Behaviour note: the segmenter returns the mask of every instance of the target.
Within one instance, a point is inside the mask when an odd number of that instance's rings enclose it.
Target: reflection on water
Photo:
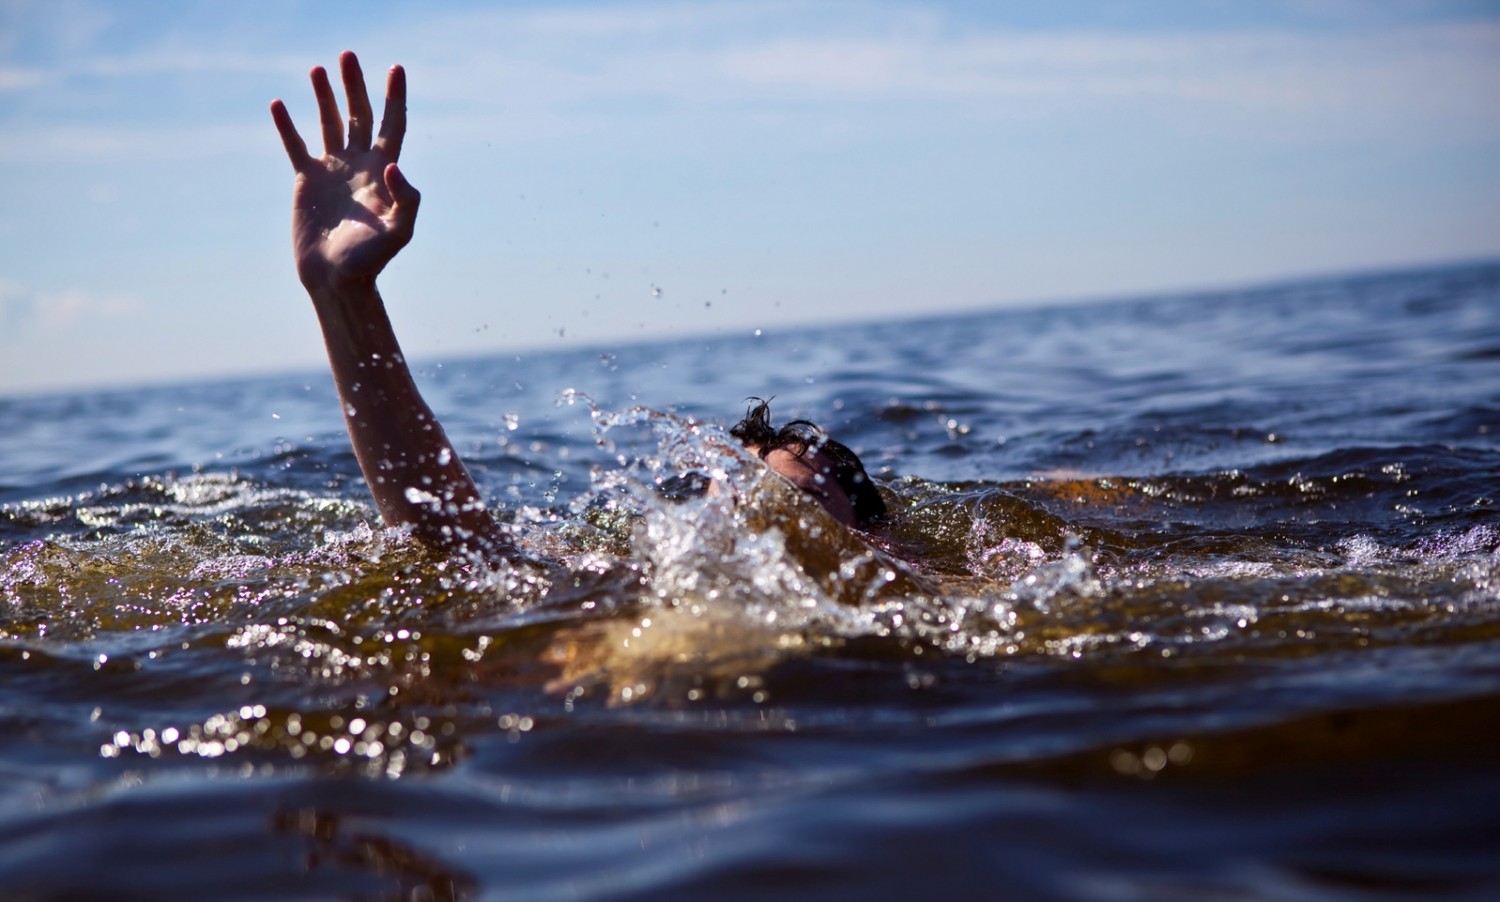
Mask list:
[[[1500,678],[1500,406],[1500,270],[1480,267],[1205,297],[635,349],[472,363],[427,374],[433,399],[527,556],[511,564],[441,558],[376,525],[323,383],[293,379],[0,402],[0,885],[22,894],[293,897],[641,896],[973,892],[985,884],[1031,898],[1478,896],[1498,891],[1495,734]],[[777,393],[781,415],[811,415],[866,455],[893,515],[868,534],[850,532],[734,446],[711,399]],[[701,494],[661,490],[682,472],[708,477]],[[687,382],[703,399],[673,410]]]

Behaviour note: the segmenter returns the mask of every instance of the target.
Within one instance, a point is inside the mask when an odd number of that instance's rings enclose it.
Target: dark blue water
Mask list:
[[[367,499],[326,374],[0,399],[0,894],[7,898],[593,898],[1490,899],[1500,892],[1500,265],[1304,282],[1257,290],[432,364],[418,378],[481,485],[535,563],[493,566],[436,556],[380,526]],[[863,454],[894,516],[868,535],[848,532],[725,440],[750,395],[772,397],[777,418],[811,417]],[[714,473],[716,490],[678,504],[655,485],[686,468]]]

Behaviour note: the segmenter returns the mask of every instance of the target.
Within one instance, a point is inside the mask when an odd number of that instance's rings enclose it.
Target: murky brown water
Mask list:
[[[534,562],[493,566],[434,557],[374,523],[324,375],[0,401],[0,888],[18,898],[639,897],[1298,898],[1486,898],[1500,892],[1500,269],[1475,267],[1220,295],[449,364],[424,376],[433,404]],[[778,415],[814,417],[866,456],[895,515],[871,534],[848,533],[733,448],[721,431],[750,395],[775,395]],[[712,474],[716,489],[682,503],[663,498],[656,484],[686,469]]]

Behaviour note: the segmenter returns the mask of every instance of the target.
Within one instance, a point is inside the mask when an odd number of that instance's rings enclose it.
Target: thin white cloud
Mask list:
[[[115,78],[165,74],[172,75],[232,74],[237,73],[286,74],[306,72],[310,64],[299,56],[217,50],[169,48],[128,55],[80,61],[68,71],[71,75]]]
[[[676,7],[672,15],[644,16],[604,46],[596,41],[621,15],[618,11],[572,14],[505,28],[502,18],[486,14],[469,27],[446,21],[447,42],[441,57],[408,59],[409,67],[432,103],[472,103],[479,109],[548,103],[565,106],[631,98],[686,103],[902,101],[998,104],[1034,99],[1054,105],[1082,102],[1219,105],[1224,111],[1305,115],[1360,108],[1380,118],[1445,114],[1494,119],[1492,94],[1500,79],[1500,23],[1425,25],[1383,30],[1306,32],[1279,31],[1140,34],[1072,31],[1022,32],[976,27],[934,27],[924,15],[868,23],[856,20],[752,18],[742,7],[731,7],[748,38],[716,28],[726,14],[711,7],[696,21]]]
[[[96,47],[118,23],[119,17],[137,14],[132,8],[83,0],[5,0],[0,6],[0,55],[10,55],[23,45],[29,48],[42,47],[65,54],[85,53]]]
[[[3,343],[55,337],[72,329],[82,321],[114,320],[139,314],[144,308],[136,298],[126,295],[96,293],[73,289],[34,291],[12,281],[0,280],[0,323],[5,324]]]
[[[805,16],[816,10],[818,4],[779,2],[664,3],[660,2],[640,2],[575,8],[554,7],[514,12],[456,14],[466,28],[484,31],[489,39],[521,38],[528,41],[538,38],[575,41],[593,38],[615,41],[623,37],[699,36],[759,23]],[[885,16],[887,11],[867,8],[867,12]],[[450,24],[439,22],[440,29]]]
[[[301,56],[201,50],[160,49],[126,54],[107,55],[85,54],[63,58],[49,66],[0,66],[0,93],[55,92],[66,88],[84,96],[98,96],[122,90],[121,80],[168,76],[190,78],[259,75],[286,77],[305,73],[311,64]]]
[[[71,161],[176,161],[216,157],[245,152],[260,153],[277,146],[266,114],[265,122],[246,122],[234,125],[215,125],[157,128],[76,124],[10,129],[0,133],[0,163],[57,163]]]
[[[1500,78],[1500,23],[1318,31],[1184,32],[1017,31],[953,21],[918,6],[872,5],[857,17],[843,4],[703,4],[649,3],[553,10],[447,12],[373,27],[365,60],[373,75],[397,52],[412,72],[414,94],[432,122],[444,117],[473,118],[467,132],[574,134],[580,122],[602,115],[630,116],[633,101],[728,112],[744,104],[948,103],[973,105],[987,115],[1065,115],[1080,104],[1155,111],[1182,120],[1206,114],[1227,123],[1245,115],[1257,117],[1252,127],[1293,132],[1334,114],[1340,127],[1369,126],[1412,133],[1441,116],[1470,131],[1500,132],[1492,96]],[[78,55],[47,69],[0,69],[0,91],[38,93],[66,89],[109,101],[122,80],[139,79],[129,90],[149,94],[150,77],[266,84],[266,97],[283,95],[310,125],[311,105],[302,75],[313,59],[242,49],[238,36],[221,35],[195,47],[165,46]],[[198,97],[178,110],[143,109],[152,121],[179,119],[160,133],[141,124],[103,125],[87,121],[11,121],[0,131],[0,160],[170,158],[223,151],[240,139],[260,140],[261,121],[246,131],[247,111]],[[240,50],[216,48],[231,40]]]
[[[46,78],[45,74],[38,69],[9,66],[0,67],[0,93],[17,92],[35,89],[45,84]]]

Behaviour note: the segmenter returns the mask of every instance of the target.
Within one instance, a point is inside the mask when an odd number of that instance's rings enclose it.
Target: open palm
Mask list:
[[[398,65],[390,70],[383,117],[378,135],[373,134],[373,116],[362,72],[355,54],[345,51],[339,59],[349,110],[347,134],[327,72],[318,66],[310,73],[317,101],[324,151],[321,157],[311,156],[282,101],[274,101],[270,110],[296,174],[293,197],[293,243],[299,276],[308,288],[373,279],[412,237],[420,196],[396,166],[405,132],[405,73]]]

